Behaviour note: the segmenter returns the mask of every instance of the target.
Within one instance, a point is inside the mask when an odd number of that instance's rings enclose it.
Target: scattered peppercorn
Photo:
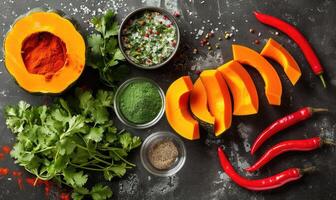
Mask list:
[[[220,45],[218,43],[215,45],[216,49],[219,49],[220,47]]]
[[[210,46],[209,45],[208,50],[212,50],[212,47]]]
[[[254,42],[256,44],[260,44],[260,42],[257,38]]]
[[[181,16],[180,15],[179,11],[174,11],[173,16],[177,17]]]
[[[252,29],[249,29],[250,34],[251,33],[255,33],[255,30],[251,28]]]
[[[218,40],[221,41],[223,39],[220,37],[218,37]]]
[[[208,46],[210,46],[210,43],[208,42],[205,44]]]

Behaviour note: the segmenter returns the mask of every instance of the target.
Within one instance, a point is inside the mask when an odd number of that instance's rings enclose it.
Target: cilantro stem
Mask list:
[[[86,167],[74,164],[70,162],[69,164],[75,167],[88,170],[95,171],[104,171],[104,169],[100,169],[88,167]]]
[[[91,151],[87,148],[78,144],[75,145],[80,148],[89,152],[90,153],[94,153],[98,156],[105,159],[111,159],[111,157],[104,155],[96,151],[94,152]],[[93,158],[95,156],[91,154],[90,154]]]
[[[48,147],[44,149],[42,149],[38,151],[34,152],[36,153],[34,154],[43,152],[49,150],[56,148],[54,147],[56,146],[51,146],[53,147]]]
[[[112,150],[114,154],[115,153],[117,156],[118,157],[127,164],[133,167],[137,166],[136,165],[132,163],[131,163],[118,154],[115,150]]]
[[[89,152],[90,156],[97,160],[98,161],[99,161],[105,164],[109,165],[112,164],[108,162],[99,158],[100,157],[96,157],[98,156],[98,152],[92,152],[87,148],[80,145],[76,144],[76,146],[85,150]],[[111,159],[110,157],[102,155],[99,156],[103,156],[107,158],[107,159]],[[91,154],[91,153],[95,153],[96,155]]]

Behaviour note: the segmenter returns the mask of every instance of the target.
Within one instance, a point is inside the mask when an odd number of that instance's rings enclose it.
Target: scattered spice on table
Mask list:
[[[37,74],[45,75],[46,79],[50,79],[53,75],[63,67],[67,61],[67,53],[66,47],[64,43],[61,39],[54,35],[50,33],[46,32],[41,32],[33,34],[24,40],[21,51],[22,51],[22,58],[27,69],[30,73]]]
[[[149,160],[153,167],[160,170],[166,170],[172,167],[174,164],[179,155],[178,150],[176,146],[173,141],[169,140],[164,140],[152,146],[148,153],[148,156]]]
[[[147,123],[153,120],[159,113],[162,107],[162,98],[157,87],[153,83],[146,81],[136,81],[131,83],[120,93],[119,102],[120,110],[122,114],[125,118],[131,122],[138,124],[142,124]]]
[[[23,190],[24,189],[23,184],[22,172],[18,171],[13,171],[12,174],[15,178],[16,177],[18,185],[20,190]]]
[[[5,146],[2,147],[2,152],[6,154],[9,154],[11,150],[10,147],[5,145]]]
[[[8,175],[9,171],[9,169],[7,168],[0,168],[0,174],[1,176],[5,176]]]
[[[175,49],[177,44],[177,33],[176,28],[170,19],[166,16],[158,12],[147,11],[140,15],[135,18],[129,20],[129,25],[122,29],[122,42],[125,49],[125,52],[128,56],[133,62],[142,66],[148,67],[159,64],[163,62],[169,58]]]

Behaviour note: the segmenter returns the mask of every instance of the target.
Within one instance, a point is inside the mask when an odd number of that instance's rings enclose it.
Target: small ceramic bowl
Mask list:
[[[124,124],[130,127],[138,129],[143,129],[148,128],[156,124],[162,117],[165,111],[165,95],[163,91],[157,83],[150,79],[142,77],[137,77],[129,79],[122,84],[120,85],[115,94],[114,101],[114,109],[117,116],[120,121]],[[122,113],[120,109],[120,98],[119,98],[122,93],[127,87],[129,85],[132,83],[137,82],[144,82],[142,81],[149,82],[157,88],[161,98],[162,104],[162,106],[159,112],[155,118],[151,121],[144,124],[137,124],[128,120]]]
[[[137,9],[132,12],[126,16],[126,17],[123,21],[120,26],[118,37],[118,42],[122,53],[128,62],[137,67],[142,69],[146,69],[149,70],[158,68],[163,66],[169,62],[175,55],[179,47],[180,43],[180,31],[178,25],[174,16],[164,9],[157,7],[144,7]],[[131,60],[124,50],[124,48],[122,40],[122,31],[128,24],[129,20],[146,11],[158,12],[168,17],[168,18],[172,23],[176,30],[176,45],[174,50],[171,54],[166,60],[159,64],[150,66],[144,66],[140,64],[138,64]]]
[[[186,151],[185,146],[182,140],[177,136],[172,133],[168,132],[157,132],[148,136],[144,141],[141,147],[140,154],[141,161],[145,169],[152,174],[158,176],[164,177],[171,176],[177,173],[183,166],[185,162],[186,158]],[[169,168],[165,170],[161,170],[154,167],[151,163],[148,156],[149,152],[153,147],[154,146],[161,142],[167,140],[172,141],[176,147],[178,151],[178,155],[175,161],[170,168]]]

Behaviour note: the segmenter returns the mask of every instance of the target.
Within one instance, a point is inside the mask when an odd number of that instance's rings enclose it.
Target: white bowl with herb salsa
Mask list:
[[[145,7],[136,10],[129,14],[121,24],[119,34],[118,36],[120,48],[125,57],[131,64],[144,69],[154,69],[163,66],[173,58],[178,49],[180,41],[180,34],[178,26],[174,17],[167,11],[161,8],[153,7]]]

